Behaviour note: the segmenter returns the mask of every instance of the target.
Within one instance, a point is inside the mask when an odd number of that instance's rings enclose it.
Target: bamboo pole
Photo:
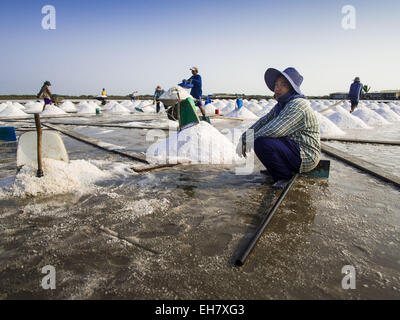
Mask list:
[[[37,134],[37,162],[38,164],[37,177],[41,178],[44,174],[43,175],[42,164],[42,131],[40,121],[40,115],[39,113],[35,113],[34,115]]]

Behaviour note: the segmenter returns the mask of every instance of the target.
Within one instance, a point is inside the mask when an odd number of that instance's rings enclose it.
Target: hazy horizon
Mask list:
[[[53,92],[62,95],[99,95],[103,86],[109,95],[126,95],[137,90],[139,95],[152,94],[158,84],[168,89],[190,75],[189,67],[197,66],[203,79],[203,94],[222,93],[238,93],[264,95],[274,94],[265,85],[263,77],[266,69],[272,67],[282,70],[290,66],[297,68],[304,77],[302,88],[304,94],[319,96],[335,92],[346,92],[355,76],[359,76],[364,84],[371,86],[371,91],[400,89],[398,76],[400,72],[398,35],[400,30],[399,14],[400,2],[391,0],[376,1],[366,0],[324,2],[309,0],[295,2],[287,0],[279,1],[204,1],[197,3],[182,1],[154,1],[150,3],[135,1],[60,1],[17,1],[3,0],[0,4],[0,32],[2,43],[0,94],[36,94],[45,80],[51,80]],[[53,5],[56,10],[56,30],[46,30],[42,29],[42,8],[46,5]],[[351,30],[342,29],[342,7],[349,4],[356,8],[356,28]]]

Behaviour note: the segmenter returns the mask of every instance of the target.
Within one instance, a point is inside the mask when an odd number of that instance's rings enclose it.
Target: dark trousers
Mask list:
[[[159,113],[160,109],[160,102],[157,102],[156,105],[156,112]]]
[[[351,113],[356,109],[358,105],[358,101],[351,101],[351,109],[350,113]]]
[[[274,181],[291,179],[295,173],[299,172],[301,163],[300,148],[294,141],[285,137],[278,138],[260,137],[254,141],[254,150],[257,156],[266,168]]]

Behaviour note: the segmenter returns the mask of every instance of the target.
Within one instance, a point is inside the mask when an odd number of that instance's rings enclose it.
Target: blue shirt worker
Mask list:
[[[309,103],[301,92],[300,88],[303,78],[296,69],[291,67],[282,71],[272,68],[267,69],[264,76],[267,87],[275,93],[274,97],[278,102],[270,112],[255,123],[242,135],[238,148],[238,152],[245,156],[247,151],[246,145],[253,141],[255,153],[267,170],[261,172],[271,174],[274,181],[274,188],[283,188],[295,173],[308,172],[315,168],[319,164],[321,150],[320,139],[320,129],[319,122]]]
[[[192,71],[192,76],[187,80],[184,79],[183,82],[188,82],[192,84],[193,84],[193,86],[190,92],[191,96],[196,99],[196,101],[195,105],[199,107],[203,116],[203,120],[206,120],[206,116],[205,111],[202,105],[202,79],[200,75],[197,73],[199,72],[197,67],[193,67],[189,69]]]
[[[164,94],[165,92],[160,85],[158,85],[155,90],[154,95],[154,101],[156,101],[156,112],[159,113],[160,109],[160,102],[159,100],[160,96]]]
[[[351,104],[351,108],[350,113],[351,113],[357,108],[362,90],[363,86],[361,82],[359,77],[356,77],[350,87],[349,93],[349,97]]]

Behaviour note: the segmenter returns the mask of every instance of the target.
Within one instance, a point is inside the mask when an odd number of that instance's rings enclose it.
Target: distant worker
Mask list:
[[[48,104],[52,104],[52,96],[53,96],[50,90],[51,83],[49,81],[45,81],[38,94],[37,93],[37,98],[39,98],[39,99],[43,97],[44,101],[44,105],[42,110],[43,112]]]
[[[192,75],[188,80],[185,80],[184,78],[183,82],[188,82],[192,84],[193,84],[193,86],[190,93],[196,100],[195,105],[199,107],[203,116],[203,120],[207,122],[207,118],[205,112],[205,111],[202,105],[202,81],[201,77],[198,73],[198,69],[199,68],[195,67],[190,68]]]
[[[106,104],[106,98],[107,96],[105,88],[103,88],[101,94],[101,95],[96,97],[97,100],[101,101],[101,104],[104,105]]]
[[[160,96],[164,94],[165,92],[166,91],[162,89],[160,85],[158,85],[155,90],[154,95],[154,100],[156,103],[156,112],[159,113],[160,109],[160,102],[159,100]]]
[[[350,87],[349,93],[349,97],[351,104],[351,108],[350,113],[351,113],[357,108],[362,91],[363,86],[361,82],[359,77],[356,77]]]

